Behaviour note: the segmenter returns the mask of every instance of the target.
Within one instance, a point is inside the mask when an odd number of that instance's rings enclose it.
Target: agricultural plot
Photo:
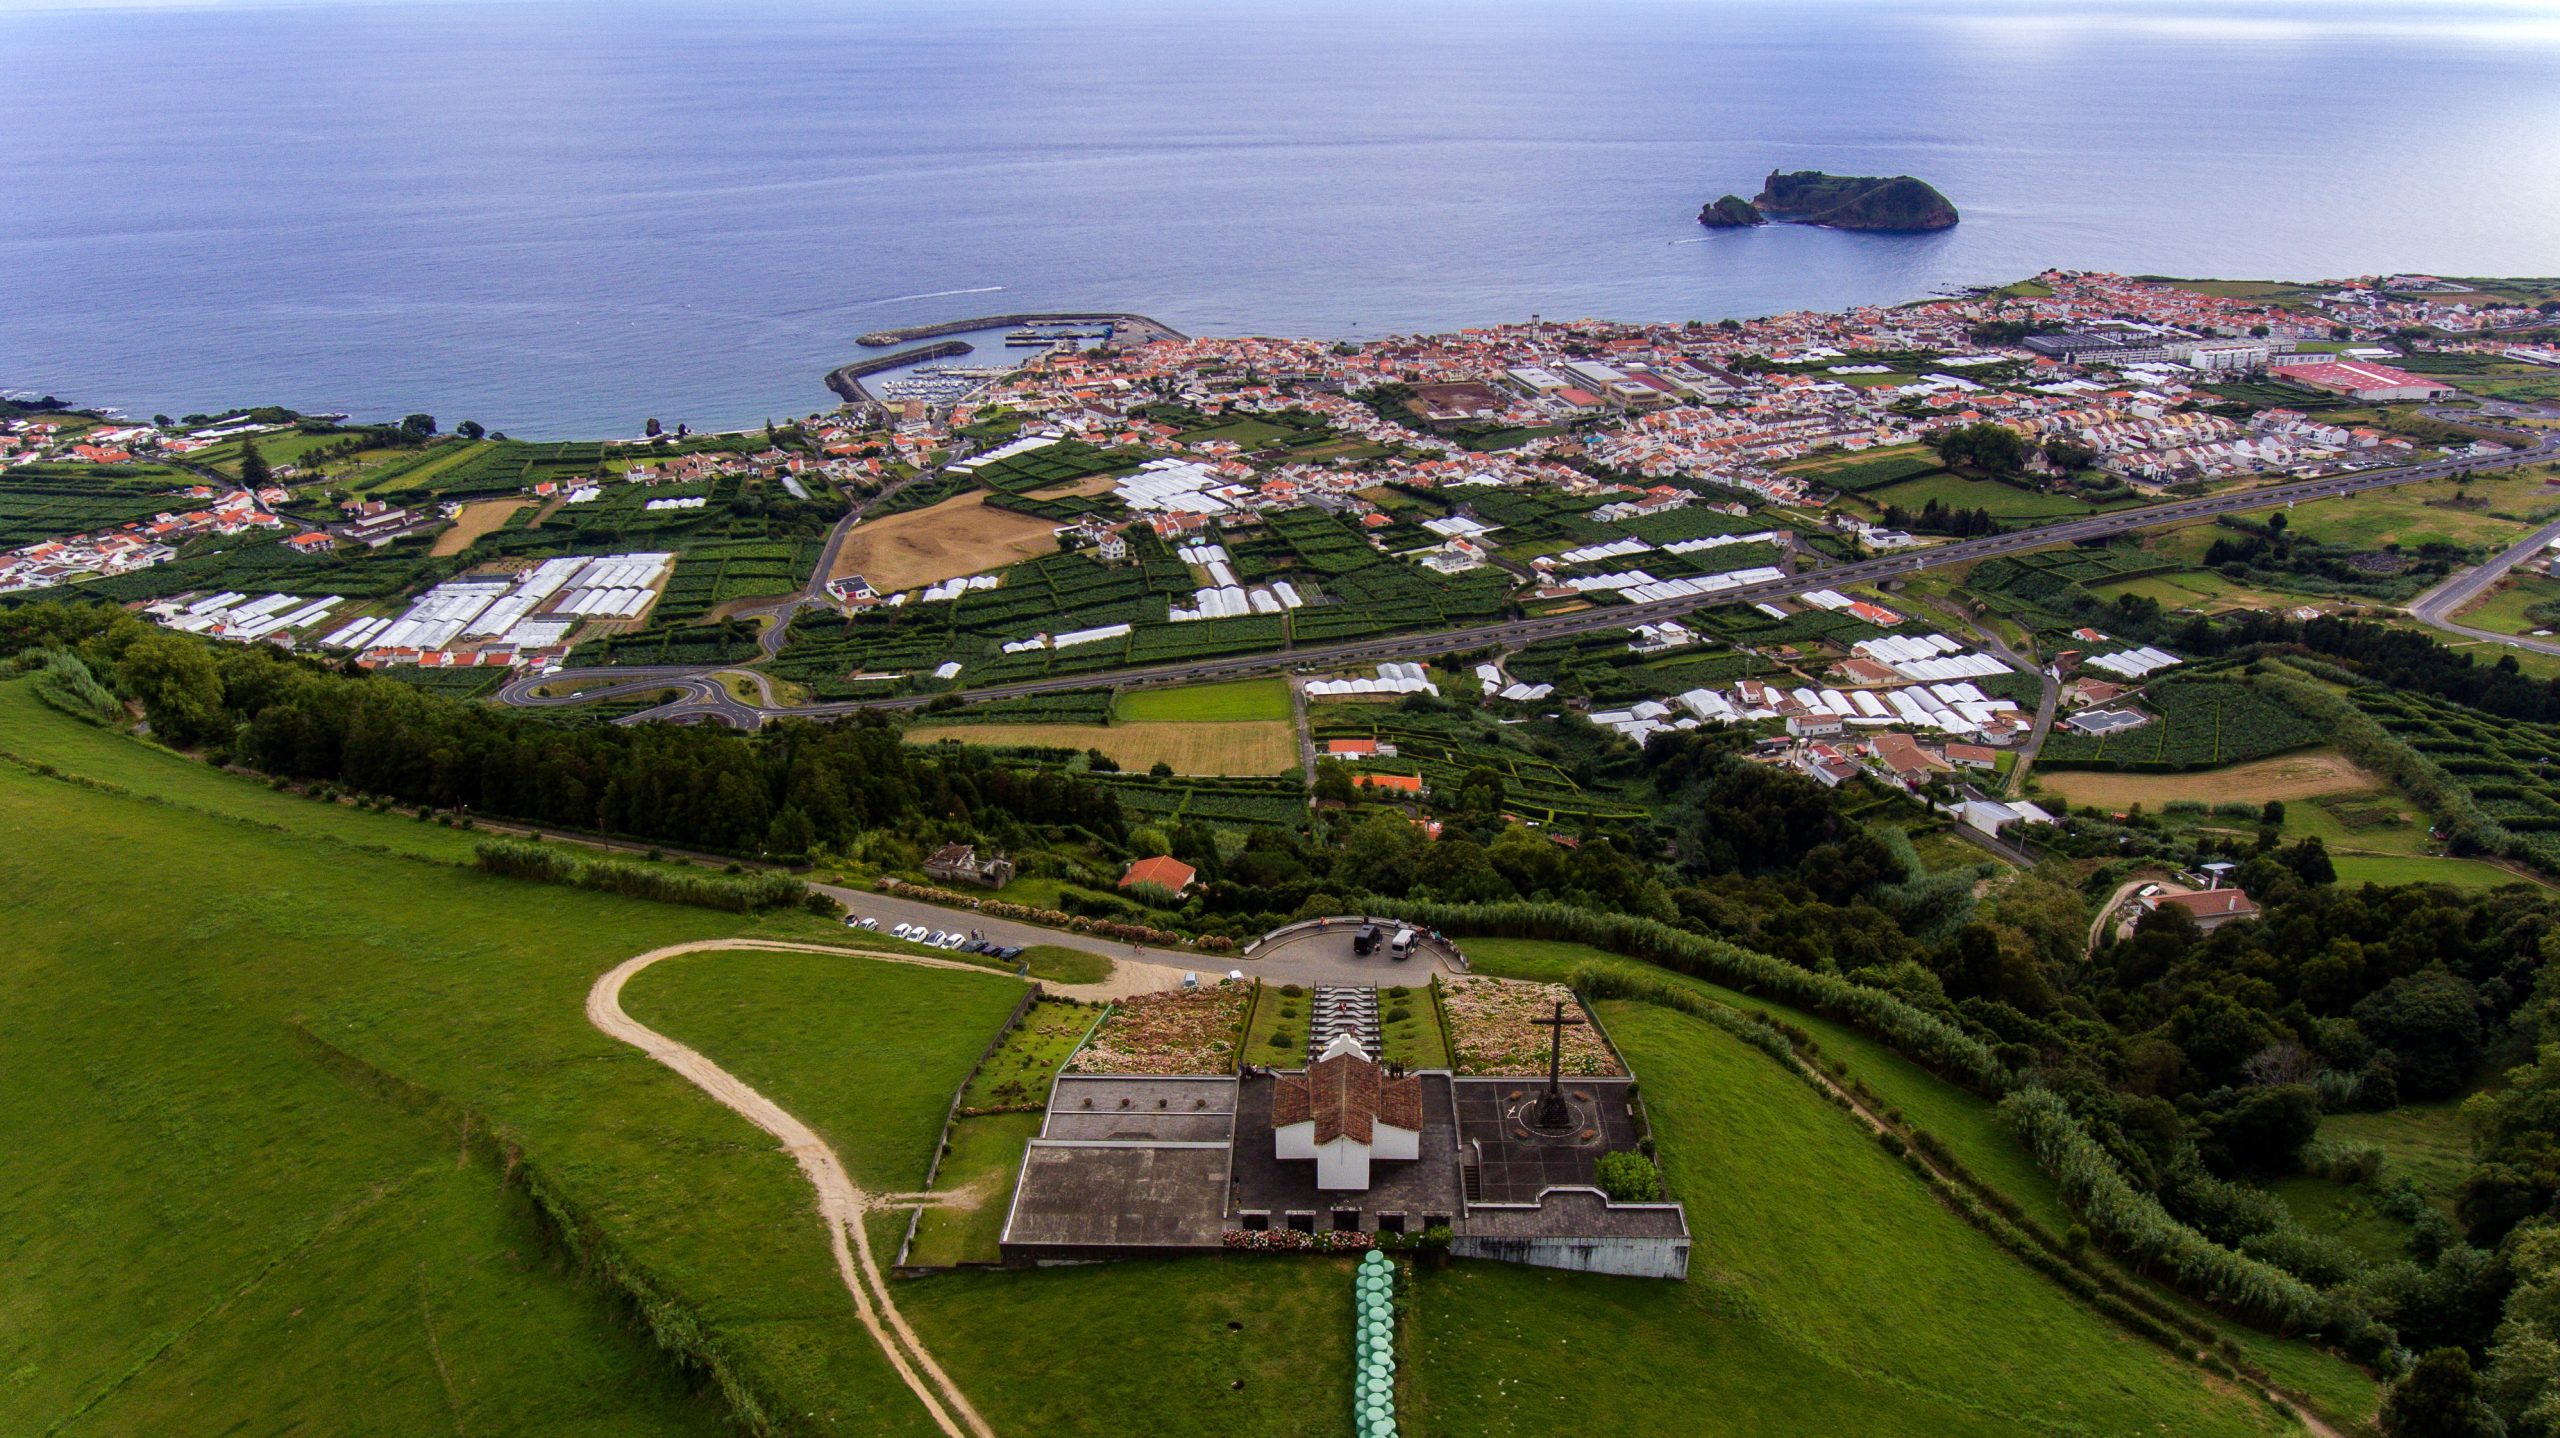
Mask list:
[[[1029,695],[947,708],[929,708],[920,716],[923,722],[945,727],[985,723],[1004,724],[1037,724],[1106,725],[1114,715],[1113,696],[1109,690],[1097,689]]]
[[[2159,682],[2144,691],[2142,704],[2158,716],[2150,723],[2111,737],[2094,737],[2058,727],[2047,740],[2039,762],[2046,769],[2092,768],[2151,773],[2210,768],[2260,759],[2317,742],[2324,736],[2306,720],[2242,684],[2218,679],[2178,679]]]
[[[1381,763],[1400,773],[1419,773],[1438,801],[1455,802],[1467,779],[1479,769],[1489,770],[1502,785],[1502,811],[1539,823],[1574,830],[1644,816],[1644,808],[1618,795],[1584,786],[1560,765],[1529,750],[1519,731],[1480,725],[1474,718],[1456,719],[1391,711],[1382,716],[1366,705],[1323,704],[1310,711],[1310,730],[1319,750],[1331,739],[1371,739],[1396,746],[1396,759]]]
[[[1675,695],[1698,687],[1723,687],[1742,679],[1774,672],[1775,666],[1758,656],[1699,645],[1655,655],[1638,654],[1629,648],[1629,636],[1620,630],[1542,641],[1512,655],[1504,663],[1505,672],[1521,682],[1554,684],[1567,697],[1586,697],[1602,705]]]
[[[2457,705],[2408,692],[2362,686],[2346,695],[2390,733],[2436,765],[2485,815],[2517,836],[2531,861],[2547,871],[2560,870],[2560,778],[2549,771],[2550,756],[2560,753],[2560,726],[2491,717]]]
[[[1234,829],[1259,825],[1303,829],[1309,819],[1303,782],[1295,775],[1276,778],[1156,778],[1143,773],[1093,776],[1106,782],[1132,822],[1170,823],[1188,820]]]
[[[1076,481],[1133,469],[1147,457],[1136,450],[1105,450],[1074,440],[1063,441],[979,467],[972,472],[976,481],[991,493],[988,506],[1044,520],[1052,525],[1072,523],[1086,514],[1119,509],[1117,502],[1105,496],[1076,492],[1041,494],[1065,486],[1083,489]]]
[[[577,645],[569,661],[576,666],[731,664],[750,662],[758,657],[757,627],[751,622],[735,620],[709,626],[670,624],[655,617],[647,627],[629,632],[611,634]]]
[[[237,589],[313,596],[333,594],[356,600],[391,597],[425,580],[434,567],[428,559],[429,542],[425,537],[397,542],[380,549],[341,550],[307,553],[285,546],[278,535],[243,535],[190,547],[175,561],[81,583],[79,597],[130,603],[195,590]]]
[[[173,493],[178,487],[196,482],[192,475],[121,466],[27,464],[0,472],[0,549],[109,529],[152,518],[156,513],[196,508],[199,504]]]
[[[2091,806],[2119,813],[2136,805],[2155,811],[2174,803],[2234,803],[2259,806],[2272,799],[2291,804],[2318,797],[2369,792],[2382,781],[2333,750],[2318,750],[2226,766],[2207,773],[2177,774],[2075,770],[2040,773],[2041,782],[2074,806]]]
[[[1867,490],[1863,497],[1878,505],[1894,505],[1916,512],[1931,502],[1959,511],[1985,510],[1997,521],[2029,521],[2092,514],[2143,502],[2140,496],[2128,493],[2117,499],[2094,503],[2077,495],[2036,490],[1991,480],[1971,479],[1941,471]]]
[[[1808,457],[1782,466],[1781,471],[1847,493],[1860,494],[1942,470],[1935,453],[1924,445],[1912,444]]]
[[[1016,747],[1100,751],[1127,770],[1145,771],[1162,762],[1178,775],[1255,776],[1274,774],[1295,766],[1298,751],[1288,723],[1264,721],[1205,724],[1181,722],[1118,723],[1107,725],[985,722],[946,726],[927,721],[908,728],[905,740],[923,745],[947,740],[998,748]]]
[[[1690,626],[1735,644],[1764,648],[1776,646],[1827,643],[1845,648],[1861,640],[1878,637],[1891,632],[1844,612],[1807,608],[1777,619],[1750,605],[1727,605],[1697,612]]]
[[[1990,559],[1973,568],[1964,584],[1974,594],[1991,601],[2000,612],[2020,624],[2058,635],[2081,623],[2074,615],[2074,605],[2091,598],[2089,587],[2183,567],[2183,561],[2162,558],[2133,548],[2086,548],[2074,546]]]
[[[1121,722],[1206,722],[1287,721],[1292,715],[1287,681],[1273,678],[1174,687],[1124,690],[1118,696],[1111,713]]]

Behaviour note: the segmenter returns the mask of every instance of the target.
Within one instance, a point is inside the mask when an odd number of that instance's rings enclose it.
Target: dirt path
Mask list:
[[[838,1155],[809,1127],[702,1054],[631,1019],[621,1007],[622,990],[632,978],[662,960],[705,951],[782,951],[832,954],[978,973],[989,972],[978,966],[914,956],[867,953],[824,945],[749,939],[694,941],[653,950],[624,961],[596,980],[587,999],[587,1018],[601,1031],[643,1051],[778,1140],[794,1158],[815,1189],[841,1279],[852,1296],[857,1315],[898,1374],[949,1438],[993,1438],[993,1431],[899,1313],[872,1251],[863,1214],[877,1202],[856,1186]]]
[[[2090,926],[2084,957],[2094,956],[2103,936],[2105,927],[2120,905],[2135,891],[2147,883],[2159,881],[2146,878],[2135,878],[2120,884],[2098,910]]]

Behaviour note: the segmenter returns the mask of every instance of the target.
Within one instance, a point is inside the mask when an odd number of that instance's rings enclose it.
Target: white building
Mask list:
[[[1315,1161],[1317,1188],[1330,1191],[1366,1191],[1371,1185],[1371,1161],[1411,1161],[1419,1157],[1422,1120],[1421,1082],[1417,1077],[1388,1078],[1351,1035],[1337,1035],[1305,1073],[1277,1075],[1271,1108],[1276,1159]]]

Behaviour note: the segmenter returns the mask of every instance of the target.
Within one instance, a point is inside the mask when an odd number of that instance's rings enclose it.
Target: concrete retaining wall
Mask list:
[[[1453,1238],[1450,1251],[1458,1256],[1609,1275],[1686,1281],[1691,1239],[1662,1237],[1589,1239],[1557,1238],[1525,1238],[1459,1235]]]

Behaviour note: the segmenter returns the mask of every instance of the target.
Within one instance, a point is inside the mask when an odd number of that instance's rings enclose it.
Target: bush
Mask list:
[[[1623,1151],[1604,1154],[1597,1163],[1597,1175],[1600,1186],[1611,1200],[1617,1202],[1652,1202],[1661,1199],[1662,1187],[1659,1172],[1652,1163],[1638,1154]]]

